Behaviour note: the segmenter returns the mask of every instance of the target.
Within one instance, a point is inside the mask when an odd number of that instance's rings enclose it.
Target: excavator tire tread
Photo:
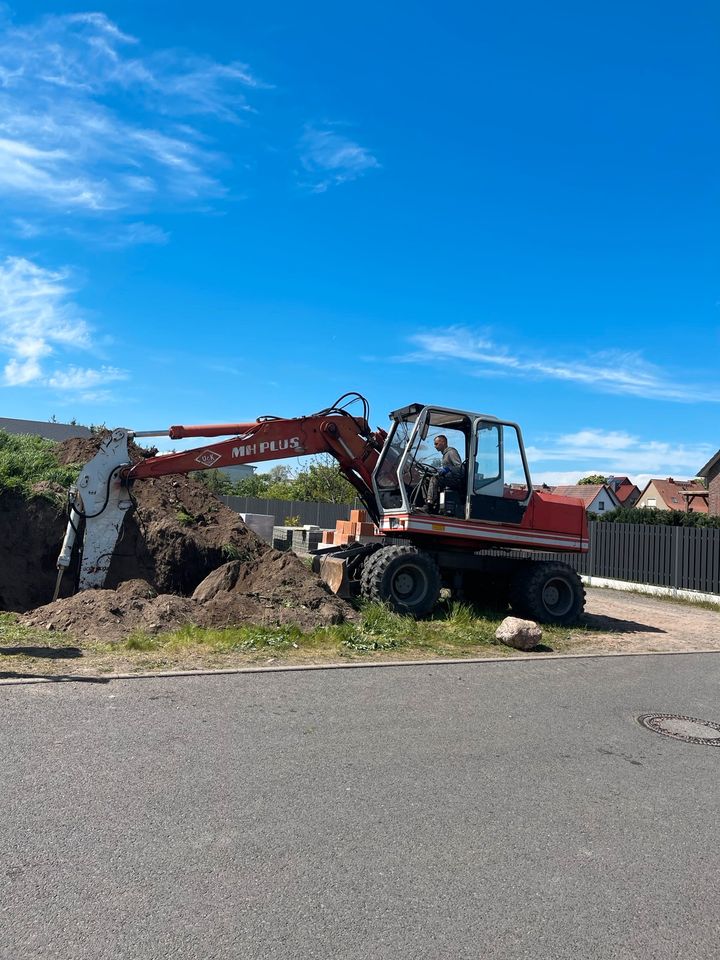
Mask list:
[[[362,578],[362,592],[365,597],[373,601],[386,603],[396,612],[421,618],[430,613],[435,606],[439,597],[441,584],[440,571],[434,559],[428,554],[410,545],[393,545],[378,550],[365,565]]]
[[[514,614],[541,623],[564,625],[578,622],[584,609],[585,599],[585,590],[581,580],[576,571],[567,564],[551,561],[530,561],[517,572],[511,584],[510,593],[510,605]]]

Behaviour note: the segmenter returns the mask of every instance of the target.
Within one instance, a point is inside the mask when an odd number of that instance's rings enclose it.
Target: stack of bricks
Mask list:
[[[321,528],[311,525],[306,525],[301,528],[296,528],[292,530],[291,550],[297,554],[306,554],[316,549],[320,542],[321,538]]]
[[[382,539],[374,524],[368,520],[366,510],[351,510],[349,521],[337,520],[335,530],[324,530],[322,536],[322,545],[345,545],[356,542],[365,543],[375,542]]]
[[[274,548],[280,551],[291,551],[296,553],[305,554],[309,553],[319,545],[322,531],[317,525],[305,525],[301,527],[274,526],[272,544]]]

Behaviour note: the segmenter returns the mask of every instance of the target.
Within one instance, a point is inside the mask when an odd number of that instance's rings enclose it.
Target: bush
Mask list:
[[[649,525],[659,525],[693,527],[707,527],[720,528],[720,516],[711,516],[707,514],[694,512],[659,510],[652,508],[630,508],[622,507],[610,513],[601,515],[593,513],[588,514],[589,519],[605,523],[623,523]]]

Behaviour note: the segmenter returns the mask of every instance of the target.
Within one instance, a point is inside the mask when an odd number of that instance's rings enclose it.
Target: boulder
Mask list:
[[[528,651],[540,644],[542,640],[542,630],[534,621],[522,619],[510,616],[505,618],[498,628],[495,635],[497,640],[504,644],[523,651]]]

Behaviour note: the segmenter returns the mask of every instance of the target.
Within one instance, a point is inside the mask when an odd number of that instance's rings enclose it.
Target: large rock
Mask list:
[[[528,651],[540,644],[542,639],[542,632],[540,627],[533,621],[518,618],[510,616],[504,619],[498,628],[495,635],[497,640],[504,644],[523,651]]]

